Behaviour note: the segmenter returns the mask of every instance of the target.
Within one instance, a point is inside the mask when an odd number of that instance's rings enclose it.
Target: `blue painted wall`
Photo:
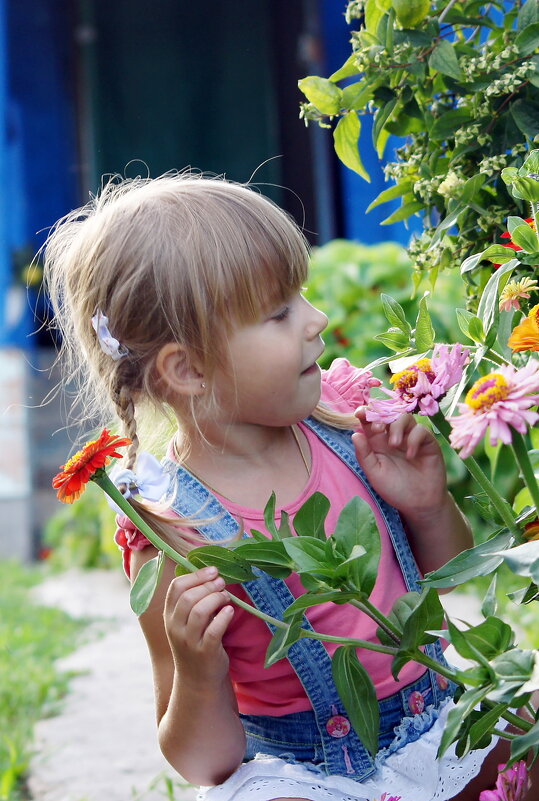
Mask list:
[[[35,253],[44,242],[48,228],[61,216],[78,204],[78,165],[76,145],[74,71],[72,62],[69,5],[68,0],[21,0],[9,2],[0,0],[1,18],[5,34],[0,45],[0,85],[0,111],[4,123],[5,139],[0,144],[0,172],[3,168],[1,185],[4,198],[4,212],[1,216],[6,230],[1,240],[0,267],[0,298],[3,305],[1,343],[30,347],[35,341],[28,335],[38,327],[33,314],[36,298],[32,291],[28,296],[17,272],[21,255]],[[19,288],[9,293],[9,312],[6,316],[6,293],[10,285]]]
[[[408,229],[403,222],[381,227],[381,222],[400,206],[400,200],[385,203],[366,214],[367,207],[378,194],[392,184],[385,181],[382,167],[372,143],[372,117],[361,117],[362,129],[360,139],[360,149],[363,163],[371,178],[370,183],[343,165],[339,165],[340,185],[344,223],[344,233],[346,237],[370,244],[389,239],[407,245],[413,231],[420,230],[421,225],[418,217],[413,217],[408,223]],[[324,77],[328,76],[341,67],[351,52],[350,37],[352,28],[346,24],[344,15],[345,3],[337,3],[333,0],[320,0],[320,12],[326,71]],[[394,149],[401,143],[396,137],[390,137],[387,143],[385,157],[388,161],[393,160]]]

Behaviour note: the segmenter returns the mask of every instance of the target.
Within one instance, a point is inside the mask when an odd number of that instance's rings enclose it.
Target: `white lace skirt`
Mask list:
[[[419,739],[405,745],[385,758],[382,752],[377,756],[377,771],[361,783],[343,776],[327,776],[310,766],[287,762],[279,758],[260,755],[243,765],[223,784],[209,788],[201,788],[197,801],[269,801],[276,798],[300,798],[312,801],[378,801],[384,793],[398,797],[403,801],[444,801],[452,798],[477,775],[486,756],[496,744],[496,737],[487,748],[473,751],[461,759],[457,758],[452,746],[440,761],[435,759],[448,712],[455,704],[449,699],[440,710],[437,720]]]

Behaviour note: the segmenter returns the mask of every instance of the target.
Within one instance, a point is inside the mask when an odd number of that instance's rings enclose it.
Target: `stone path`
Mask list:
[[[59,607],[74,616],[95,618],[85,644],[59,663],[61,668],[79,673],[70,683],[70,690],[59,715],[39,722],[36,733],[36,755],[31,763],[29,787],[35,801],[157,801],[172,797],[166,793],[165,777],[175,781],[174,798],[178,801],[194,801],[195,789],[181,784],[179,778],[162,757],[157,744],[150,662],[145,642],[136,619],[129,607],[129,586],[120,571],[74,571],[53,577],[37,587],[35,592],[38,602]]]

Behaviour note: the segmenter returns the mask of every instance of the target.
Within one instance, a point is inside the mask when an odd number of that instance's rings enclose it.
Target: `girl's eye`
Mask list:
[[[279,313],[273,315],[271,319],[277,321],[281,321],[287,318],[289,314],[290,310],[290,306],[286,306],[278,312]]]

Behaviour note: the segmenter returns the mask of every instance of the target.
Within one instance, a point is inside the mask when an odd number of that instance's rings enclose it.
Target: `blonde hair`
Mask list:
[[[163,345],[172,341],[182,345],[187,355],[200,364],[209,389],[202,402],[212,403],[211,378],[225,355],[227,336],[234,326],[251,323],[283,301],[304,284],[308,270],[308,245],[298,226],[276,204],[245,185],[190,172],[168,173],[156,179],[110,179],[90,202],[61,219],[51,232],[44,249],[45,280],[55,315],[53,323],[62,333],[61,357],[65,360],[68,380],[77,382],[81,421],[107,422],[115,412],[132,442],[125,467],[133,468],[139,443],[135,416],[152,409],[170,417],[155,367],[155,359]],[[116,361],[102,351],[90,320],[98,309],[108,317],[110,331],[129,355]],[[343,418],[322,410],[319,416],[339,425]]]

